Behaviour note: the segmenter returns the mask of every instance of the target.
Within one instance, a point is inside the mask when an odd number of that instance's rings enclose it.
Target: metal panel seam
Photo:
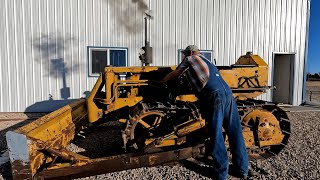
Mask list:
[[[28,105],[28,96],[29,94],[27,86],[28,84],[27,80],[28,78],[27,74],[26,51],[26,44],[27,46],[26,39],[26,32],[25,17],[26,19],[25,14],[25,1],[22,1],[22,14],[23,18],[22,22],[23,30],[23,55],[24,75],[23,79],[24,77],[24,96],[25,102],[24,106],[27,107]]]
[[[70,44],[68,45],[72,46],[70,48],[70,65],[71,63],[69,75],[71,76],[70,80],[71,85],[70,92],[71,90],[70,94],[71,98],[75,98],[75,94],[74,77],[74,54],[73,56],[74,50],[73,41],[70,41]],[[69,36],[70,40],[74,39],[73,38],[73,23],[74,25],[73,20],[74,22],[73,18],[70,18],[70,38]],[[74,12],[72,3],[70,2],[72,1],[67,1],[69,2],[70,12],[70,17],[73,17],[73,12]]]
[[[9,107],[8,106],[8,111],[12,111],[12,101],[11,90],[11,86],[10,82],[13,82],[11,81],[10,70],[10,60],[9,43],[9,39],[8,41],[9,36],[8,21],[9,21],[8,18],[8,0],[5,0],[5,7],[6,23],[5,21],[7,31],[6,32],[6,38],[7,36],[6,42],[7,40],[6,45],[6,49],[8,61],[7,61],[8,79],[9,84],[7,85],[8,87],[8,98],[9,102],[7,103]],[[12,2],[11,0],[10,2]]]
[[[46,24],[48,40],[47,41],[47,54],[48,58],[47,56],[48,60],[47,58],[48,62],[48,72],[50,72],[50,63],[49,59],[50,61],[49,48],[49,37],[50,39],[51,37],[50,33],[49,35],[49,28],[50,30],[49,25],[50,22],[49,17],[49,5],[48,1],[50,0],[47,0],[46,5]],[[52,84],[51,81],[51,76],[48,76],[48,90],[50,94],[51,92],[51,87],[52,89],[51,84]],[[50,37],[48,36],[50,35]],[[51,39],[50,40],[51,42]]]
[[[31,48],[32,65],[32,86],[35,87],[36,87],[35,84],[35,71],[34,56],[35,58],[34,53],[34,48]],[[34,9],[31,2],[30,11],[30,18],[31,24],[30,22],[31,26],[31,32],[35,32],[32,30],[34,30],[33,23],[33,11]],[[34,88],[33,90],[33,102],[37,101],[36,100],[36,92]],[[34,33],[31,33],[31,39],[35,38],[34,37]],[[34,46],[33,42],[32,41],[32,46]]]
[[[41,85],[40,93],[41,91],[40,95],[40,99],[41,101],[44,97],[43,92],[44,87],[43,82],[44,81],[43,78],[43,66],[42,55],[41,51],[39,51],[40,55],[40,87]],[[43,1],[39,1],[38,5],[38,9],[37,16],[38,14],[38,19],[39,25],[38,23],[39,28],[38,37],[41,37],[42,32],[41,23],[42,22],[41,19],[42,19],[41,14],[41,2]],[[40,38],[40,46],[42,43],[42,38]]]
[[[14,23],[14,45],[15,49],[13,50],[15,55],[15,59],[13,59],[16,71],[19,72],[19,65],[18,60],[19,62],[18,55],[18,49],[17,35],[18,37],[17,28],[17,2],[15,1],[13,1],[13,5]],[[20,90],[23,90],[19,88],[19,73],[14,73],[15,75],[15,88],[14,88],[16,92],[15,97],[16,95],[16,99],[14,99],[18,102],[14,102],[15,106],[15,109],[19,109],[21,93]],[[13,83],[12,84],[13,86]]]
[[[3,86],[4,88],[3,84],[4,84],[2,80],[2,72],[3,74],[2,70],[2,66],[3,60],[2,62],[2,57],[0,54],[0,86],[1,84],[0,91],[0,112],[3,112],[4,110],[3,103],[4,105],[3,100],[4,102],[3,90]],[[0,48],[2,48],[1,43],[0,46]],[[1,41],[0,44],[1,42],[2,43]]]

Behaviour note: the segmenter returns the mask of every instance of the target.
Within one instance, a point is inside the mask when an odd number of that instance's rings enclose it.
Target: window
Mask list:
[[[117,67],[123,66],[127,66],[128,49],[127,48],[123,48],[103,47],[88,47],[89,70],[89,76],[99,76],[99,73],[104,71],[104,68],[109,65]]]
[[[213,52],[212,51],[202,50],[200,51],[202,55],[212,62],[212,54]]]
[[[208,59],[208,60],[212,62],[214,58],[213,57],[213,51],[211,50],[200,50],[201,54]],[[178,52],[178,64],[183,60],[184,56],[181,52],[182,50],[183,52],[183,49],[179,49]]]

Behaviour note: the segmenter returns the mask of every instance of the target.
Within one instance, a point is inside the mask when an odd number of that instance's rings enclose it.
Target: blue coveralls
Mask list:
[[[238,171],[244,175],[248,175],[248,157],[242,133],[242,129],[238,112],[237,106],[234,100],[231,90],[221,76],[217,68],[211,63],[206,60],[204,60],[207,64],[209,68],[210,74],[209,80],[205,86],[197,96],[202,104],[205,105],[205,119],[206,119],[210,135],[211,145],[211,152],[213,159],[213,165],[216,171],[213,178],[220,179],[226,179],[228,174],[228,157],[226,148],[224,142],[222,131],[222,125],[225,130],[228,137],[230,147],[232,155],[232,161],[233,165]]]

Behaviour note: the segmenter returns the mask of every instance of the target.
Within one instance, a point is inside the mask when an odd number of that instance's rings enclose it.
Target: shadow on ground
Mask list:
[[[121,128],[122,124],[118,122],[112,121],[111,122],[107,122],[91,129],[90,130],[89,132],[85,133],[85,139],[81,136],[77,136],[73,142],[72,142],[75,146],[70,149],[76,151],[80,148],[86,151],[80,152],[79,153],[79,154],[92,158],[106,157],[109,156],[117,155],[125,153],[123,148],[123,141],[121,135]]]
[[[198,164],[187,160],[184,160],[180,162],[184,167],[191,171],[193,171],[197,173],[202,175],[203,176],[210,178],[213,178],[213,168],[206,164],[206,166],[202,166]]]

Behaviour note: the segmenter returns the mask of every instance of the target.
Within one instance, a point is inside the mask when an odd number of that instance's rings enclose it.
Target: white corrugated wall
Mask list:
[[[139,9],[141,4],[129,0],[0,0],[0,112],[29,111],[49,111],[70,101],[62,99],[72,99],[83,97],[86,91],[90,91],[96,81],[96,77],[88,77],[88,71],[87,46],[129,47],[129,66],[138,66],[142,63],[138,60],[138,54],[143,43],[143,15]],[[151,44],[154,49],[154,65],[172,65],[177,63],[178,57],[178,49],[184,48],[189,44],[195,44],[204,50],[213,50],[217,61],[217,65],[229,65],[234,63],[239,56],[251,51],[265,59],[269,65],[269,85],[271,85],[273,52],[296,52],[295,73],[294,105],[299,105],[302,100],[302,93],[309,7],[308,0],[169,0],[145,0],[146,4],[151,8],[154,18],[151,22]],[[70,95],[62,95],[61,90],[70,90]],[[269,93],[260,97],[270,101]]]

